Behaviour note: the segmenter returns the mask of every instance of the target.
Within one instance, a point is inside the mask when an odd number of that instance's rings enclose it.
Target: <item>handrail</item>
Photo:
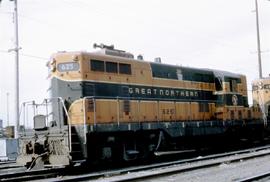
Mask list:
[[[160,107],[159,103],[160,105],[159,100],[157,100],[157,115],[158,119],[157,117],[158,125],[160,122]]]
[[[24,108],[24,117],[23,122],[24,120],[24,127],[25,125],[25,108],[32,105],[33,106],[34,114],[35,116],[36,110],[39,106],[44,106],[46,109],[46,119],[48,122],[48,118],[47,117],[49,116],[47,107],[48,103],[49,102],[53,102],[51,101],[56,100],[59,104],[59,100],[60,101],[65,113],[67,117],[68,123],[68,141],[69,149],[70,153],[72,149],[71,146],[71,125],[70,121],[71,121],[66,107],[64,101],[62,97],[51,97],[53,98],[48,98],[44,99],[42,103],[40,104],[36,104],[35,101],[27,101],[22,103],[22,105]],[[59,108],[59,105],[58,106]],[[61,127],[60,128],[61,130]]]
[[[83,98],[83,103],[84,119],[84,144],[86,144],[87,136],[85,135],[87,135],[86,120],[86,115],[87,113],[85,107],[86,109],[86,102],[84,102],[88,99],[91,99],[93,101],[94,107],[93,105],[94,109],[93,107],[94,113],[94,124],[96,127],[96,109],[95,96],[87,96]]]
[[[27,126],[26,125],[25,121],[26,123],[25,119],[26,121],[26,115],[28,118],[28,114],[26,114],[25,108],[29,107],[28,106],[28,105],[32,105],[36,102],[32,101],[26,101],[28,102],[23,102],[21,105],[21,110],[19,118],[21,118],[21,112],[23,112],[23,126]],[[24,129],[24,136],[25,134],[25,127]]]
[[[85,100],[87,99],[83,99],[83,106],[84,120],[84,144],[86,144],[86,110],[85,107],[86,109],[85,104]]]
[[[96,118],[96,99],[116,99],[117,103],[117,121],[118,127],[120,124],[120,100],[125,100],[125,99],[138,101],[137,102],[137,117],[139,124],[141,121],[141,119],[139,113],[140,113],[141,105],[141,98],[135,97],[121,97],[117,96],[113,97],[105,96],[86,96],[82,98],[83,100],[82,105],[83,103],[83,109],[84,115],[83,115],[84,135],[84,144],[86,144],[87,136],[87,123],[86,100],[89,99],[93,101],[93,109],[94,115],[93,117],[94,121],[93,123],[96,128],[97,123]],[[176,99],[178,100],[172,99],[167,99],[160,98],[157,100],[157,120],[159,123],[162,119],[159,111],[160,107],[160,101],[167,101],[169,100],[174,101],[174,110],[175,110],[173,114],[171,114],[175,117],[171,119],[177,120],[177,113],[176,102],[178,101],[185,100],[183,99]],[[191,113],[191,109],[193,100],[190,99],[188,103],[188,112],[189,120],[193,119],[192,118]],[[193,101],[204,102],[210,101],[214,103],[217,103],[217,101],[211,100],[195,100]],[[142,100],[153,100],[150,98],[145,98]]]
[[[69,121],[71,121],[67,110],[63,99],[62,97],[58,97],[62,103],[64,110],[68,120],[68,132],[69,138],[68,136],[69,140],[69,152],[73,151],[72,150],[71,137],[71,122]]]
[[[93,107],[94,111],[94,125],[96,128],[97,123],[96,122],[96,105],[95,98],[93,98],[94,109]]]
[[[120,108],[119,99],[117,96],[117,122],[119,128],[120,122]]]
[[[44,99],[45,103],[46,111],[46,116],[48,116],[48,104],[47,99]],[[48,117],[46,117],[46,125],[48,125],[48,121],[49,123],[48,118]]]

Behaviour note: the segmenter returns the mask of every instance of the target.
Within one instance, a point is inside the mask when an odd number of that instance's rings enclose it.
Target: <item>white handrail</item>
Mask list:
[[[35,115],[37,107],[40,106],[45,106],[46,108],[46,119],[48,119],[47,117],[49,116],[48,112],[47,107],[48,102],[52,102],[54,100],[60,101],[62,106],[64,109],[64,111],[67,117],[68,123],[68,141],[69,149],[70,153],[72,149],[71,146],[71,124],[70,120],[71,121],[66,107],[64,101],[62,97],[52,97],[54,98],[50,98],[44,99],[42,103],[40,104],[36,104],[35,101],[31,101],[23,102],[22,105],[24,108],[24,114],[25,112],[25,108],[27,108],[30,104],[30,106],[32,105],[33,106],[34,114]],[[24,119],[24,126],[25,124],[25,117]],[[28,113],[27,111],[26,114]]]
[[[84,144],[86,144],[87,140],[87,134],[86,121],[86,117],[87,113],[85,107],[86,109],[86,102],[84,102],[88,99],[91,99],[93,103],[94,117],[94,125],[96,125],[96,108],[94,96],[88,96],[86,97],[83,98],[83,103],[84,119]]]
[[[84,144],[86,144],[86,108],[85,110],[86,106],[85,107],[86,102],[84,101],[88,98],[84,98],[83,101],[83,107],[84,121]]]
[[[71,121],[67,110],[65,106],[64,101],[62,98],[63,97],[58,97],[58,98],[61,102],[63,106],[64,110],[68,120],[68,133],[69,137],[68,135],[69,141],[69,152],[73,151],[72,150],[71,139],[71,125],[70,121]]]

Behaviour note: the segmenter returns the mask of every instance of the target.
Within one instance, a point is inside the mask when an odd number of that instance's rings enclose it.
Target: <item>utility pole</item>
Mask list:
[[[17,4],[17,0],[13,0],[14,2],[14,16],[15,34],[15,49],[14,47],[15,55],[15,90],[15,138],[18,138],[19,122],[19,45],[18,28],[18,13]]]
[[[14,107],[15,111],[14,115],[15,115],[14,119],[15,123],[15,138],[18,138],[19,122],[19,50],[21,49],[19,46],[18,28],[18,15],[17,4],[17,0],[9,0],[14,2],[14,10],[13,14],[14,26],[15,32],[14,30],[15,36],[15,42],[14,46],[16,46],[12,49],[9,49],[8,52],[14,51],[15,53],[15,86],[14,90],[15,89],[14,93],[15,97]],[[0,4],[1,2],[3,0],[0,0]]]
[[[14,93],[15,97],[14,108],[14,115],[15,127],[14,131],[15,135],[15,138],[18,138],[19,122],[19,52],[20,48],[19,46],[18,27],[18,15],[17,0],[9,0],[14,2],[14,9],[13,16],[14,24],[15,42],[14,46],[16,46],[12,49],[9,49],[8,52],[14,51],[15,53],[15,76],[15,89]]]
[[[261,53],[260,42],[260,36],[259,25],[259,21],[258,8],[258,4],[257,0],[255,0],[255,4],[256,20],[257,36],[257,44],[258,60],[259,74],[259,78],[261,79],[263,78],[262,73],[261,57]]]
[[[7,99],[7,126],[9,126],[9,92],[6,93]]]

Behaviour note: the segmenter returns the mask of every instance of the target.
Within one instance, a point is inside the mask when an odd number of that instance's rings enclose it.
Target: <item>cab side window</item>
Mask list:
[[[131,65],[129,64],[119,63],[119,73],[122,74],[130,74],[131,76]]]
[[[230,80],[229,85],[230,83],[230,91],[233,92],[237,92],[237,84],[236,80]]]
[[[91,70],[94,71],[100,71],[104,72],[104,61],[96,60],[91,60]]]
[[[126,74],[131,75],[132,73],[131,68],[131,64],[121,63],[118,64],[118,62],[104,61],[92,59],[90,61],[90,70],[93,71],[97,71],[111,73],[115,73]]]
[[[118,67],[117,63],[113,62],[106,62],[106,72],[111,73],[118,73]]]

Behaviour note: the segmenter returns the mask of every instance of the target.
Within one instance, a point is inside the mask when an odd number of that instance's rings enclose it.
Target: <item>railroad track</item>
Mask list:
[[[259,174],[245,178],[237,181],[238,182],[249,182],[262,180],[267,181],[269,181],[270,177],[270,171],[268,172],[267,172]],[[269,180],[264,180],[267,179]]]
[[[1,175],[1,174],[14,173],[21,171],[24,171],[26,168],[23,166],[16,164],[15,161],[11,162],[10,161],[8,162],[4,162],[0,163],[0,177]],[[1,181],[1,177],[0,179]]]
[[[238,151],[231,152],[189,159],[176,161],[159,163],[150,165],[130,167],[121,169],[116,169],[108,171],[103,171],[93,172],[86,174],[86,172],[78,173],[75,176],[72,172],[81,170],[80,167],[71,168],[53,168],[31,171],[24,170],[19,172],[14,171],[10,173],[0,174],[0,181],[42,181],[43,178],[46,181],[74,181],[93,180],[102,179],[110,181],[129,181],[142,180],[159,177],[165,176],[177,173],[184,172],[211,167],[219,165],[223,163],[231,163],[263,156],[270,155],[270,145],[266,146],[260,147]],[[72,174],[68,175],[65,174]]]
[[[154,164],[144,166],[140,166],[132,167],[121,169],[107,171],[103,171],[92,173],[79,175],[69,176],[61,176],[61,179],[57,178],[52,178],[45,181],[72,181],[95,180],[100,179],[104,180],[113,181],[130,181],[143,180],[165,176],[177,173],[185,172],[189,171],[217,166],[224,163],[232,163],[255,158],[256,157],[262,157],[270,154],[270,145],[267,146],[237,151],[220,154],[212,155],[190,159]]]
[[[16,162],[14,161],[5,161],[3,162],[4,161],[0,162],[0,167],[1,165],[12,164]]]
[[[0,167],[0,171],[3,169],[12,168],[21,167],[23,166],[17,165],[15,162],[13,163],[1,164]]]
[[[26,169],[24,166],[14,165],[10,166],[1,166],[0,169],[0,182],[1,180],[1,176],[2,174],[15,173],[22,171],[25,171]]]
[[[66,169],[67,168],[49,168],[51,169],[46,169],[38,170],[28,171],[25,169],[21,171],[14,171],[0,174],[0,181],[10,182],[21,181],[28,181],[38,179],[43,179],[47,178],[54,177],[58,176],[60,174],[62,175]]]

